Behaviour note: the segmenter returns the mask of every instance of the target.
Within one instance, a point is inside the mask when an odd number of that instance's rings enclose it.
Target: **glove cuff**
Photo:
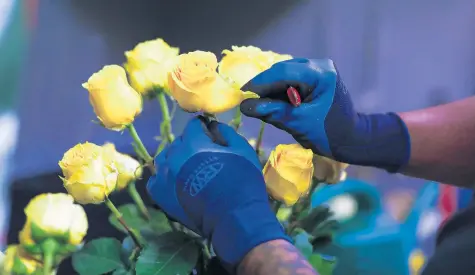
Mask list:
[[[272,240],[283,239],[291,242],[290,237],[286,235],[284,229],[277,219],[275,214],[272,211],[268,202],[257,202],[244,205],[228,214],[219,222],[215,228],[211,238],[214,250],[221,262],[226,269],[234,274],[238,265],[252,249],[261,244]]]
[[[366,166],[370,166],[384,169],[391,173],[397,173],[402,167],[408,163],[410,156],[410,136],[406,125],[402,119],[395,113],[388,113],[386,114],[372,114],[368,115],[362,114],[358,114],[357,129],[358,134],[355,138],[355,146],[345,148],[346,154],[355,157],[350,163]]]

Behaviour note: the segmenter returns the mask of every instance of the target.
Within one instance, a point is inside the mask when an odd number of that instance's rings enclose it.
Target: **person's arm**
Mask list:
[[[290,243],[284,240],[274,240],[261,244],[250,251],[239,265],[237,271],[237,275],[290,275],[319,275],[308,262],[304,256]]]
[[[408,164],[400,171],[407,175],[464,187],[474,187],[475,183],[475,96],[470,98],[447,104],[425,109],[398,114],[405,123],[409,131],[411,143],[411,156]]]
[[[332,60],[296,58],[278,63],[255,77],[243,86],[241,90],[252,91],[260,97],[242,101],[240,108],[244,115],[257,118],[289,133],[303,146],[312,150],[316,154],[329,157],[348,164],[376,167],[392,172],[401,172],[408,175],[465,187],[473,187],[475,178],[475,97],[436,107],[397,115],[393,113],[379,114],[363,114],[354,110],[350,94]],[[287,99],[287,90],[290,86],[298,89],[304,108],[292,106]]]

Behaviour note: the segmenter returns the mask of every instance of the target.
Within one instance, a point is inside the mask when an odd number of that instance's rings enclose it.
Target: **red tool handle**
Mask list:
[[[294,87],[290,86],[287,90],[287,95],[291,104],[296,107],[300,106],[301,104],[301,98],[299,92]]]

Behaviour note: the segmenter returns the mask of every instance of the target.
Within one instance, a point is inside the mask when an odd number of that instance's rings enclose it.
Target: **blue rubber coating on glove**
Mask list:
[[[161,209],[165,210],[170,217],[178,221],[194,232],[198,232],[198,230],[194,224],[190,220],[179,203],[177,197],[175,190],[175,179],[171,177],[162,176],[168,174],[168,167],[165,165],[156,165],[159,164],[165,163],[165,157],[168,151],[166,148],[161,154],[159,154],[155,160],[155,165],[157,170],[157,174],[149,178],[147,185],[147,190],[152,200],[159,205]]]
[[[254,150],[244,138],[238,134],[229,126],[215,122],[214,125],[228,146],[219,145],[213,142],[203,129],[203,122],[195,118],[190,121],[184,131],[182,136],[178,137],[171,145],[156,157],[155,162],[157,174],[150,179],[147,185],[148,192],[154,201],[172,218],[182,223],[199,234],[211,240],[217,255],[227,267],[234,268],[250,250],[259,244],[268,241],[278,239],[290,240],[284,231],[270,207],[262,172],[262,167]]]
[[[405,124],[398,115],[393,113],[383,114],[364,114],[355,112],[351,98],[336,68],[331,60],[314,60],[298,58],[278,63],[255,77],[250,82],[243,86],[242,90],[251,91],[259,94],[261,98],[245,100],[241,105],[241,110],[245,115],[258,118],[278,128],[288,132],[303,146],[311,149],[317,154],[329,157],[339,161],[352,164],[379,167],[394,173],[409,161],[410,153],[410,137]],[[298,89],[304,103],[297,107],[292,106],[288,101],[286,90],[291,86]]]
[[[211,239],[216,253],[225,264],[232,265],[238,264],[251,249],[260,244],[274,239],[288,239],[281,225],[270,207],[264,182],[261,171],[255,168],[247,159],[228,153],[200,153],[193,157],[183,166],[178,175],[176,189],[178,200],[187,214],[197,226],[204,236]]]
[[[336,70],[331,60],[320,60],[295,59],[275,64],[272,68],[258,75],[242,88],[254,92],[260,95],[262,99],[247,101],[259,103],[247,109],[245,104],[240,107],[244,114],[261,118],[279,128],[287,131],[306,148],[310,148],[322,155],[331,156],[330,144],[325,127],[325,119],[331,107],[335,95],[336,79]],[[300,93],[304,103],[296,108],[289,103],[286,97],[286,91],[289,86],[294,86]],[[267,96],[273,99],[281,99],[284,92],[284,100],[266,100]]]

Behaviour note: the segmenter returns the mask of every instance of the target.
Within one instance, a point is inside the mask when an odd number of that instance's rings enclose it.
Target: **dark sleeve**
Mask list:
[[[434,254],[427,264],[421,275],[475,275],[475,205],[473,202],[470,206],[458,213],[450,220],[446,223],[439,233],[437,240],[437,245]]]

